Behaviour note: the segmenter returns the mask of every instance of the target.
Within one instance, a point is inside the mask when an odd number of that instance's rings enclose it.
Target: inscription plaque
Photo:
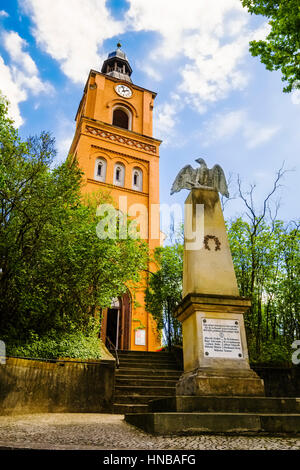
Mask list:
[[[202,319],[202,328],[204,357],[214,358],[243,359],[243,354],[240,333],[240,325],[238,320],[212,319],[205,318],[207,319]]]
[[[135,330],[135,345],[139,345],[143,346],[146,345],[146,331],[143,329],[139,329]]]

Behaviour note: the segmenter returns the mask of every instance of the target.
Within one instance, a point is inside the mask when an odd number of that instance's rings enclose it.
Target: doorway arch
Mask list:
[[[107,310],[104,316],[102,335],[102,339],[110,350],[113,346],[118,350],[130,350],[131,314],[131,297],[128,291],[127,293],[120,297],[112,299],[111,306]]]

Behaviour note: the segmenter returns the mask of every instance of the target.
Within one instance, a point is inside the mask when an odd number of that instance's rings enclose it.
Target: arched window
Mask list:
[[[143,185],[143,174],[141,169],[136,167],[133,169],[132,178],[132,189],[139,190],[137,191],[142,191]]]
[[[123,164],[122,163],[118,163],[115,165],[114,174],[114,185],[120,186],[124,186],[125,178],[125,168]]]
[[[130,111],[126,108],[121,106],[117,106],[113,111],[113,115],[112,124],[119,127],[126,129],[131,130],[132,119],[132,115]]]
[[[102,156],[101,158],[97,158],[95,164],[94,179],[98,181],[105,182],[106,178],[106,168],[107,166],[106,161]]]

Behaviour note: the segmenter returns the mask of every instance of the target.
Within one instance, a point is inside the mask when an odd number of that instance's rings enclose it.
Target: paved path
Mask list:
[[[0,416],[0,447],[9,447],[41,449],[102,449],[110,450],[115,449],[169,450],[173,449],[180,450],[266,450],[300,450],[300,438],[292,437],[279,437],[259,436],[255,437],[235,436],[217,436],[207,435],[179,437],[161,437],[149,435],[125,422],[122,415],[98,414],[52,413],[54,414],[39,414],[16,416]]]

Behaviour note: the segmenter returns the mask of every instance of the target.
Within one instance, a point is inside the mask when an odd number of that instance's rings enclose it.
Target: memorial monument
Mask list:
[[[239,296],[238,288],[218,192],[229,198],[225,175],[221,167],[217,164],[210,170],[203,159],[196,159],[201,166],[195,170],[188,164],[179,173],[172,186],[171,194],[185,188],[191,190],[185,202],[185,243],[183,269],[183,299],[176,312],[177,318],[182,322],[183,342],[184,372],[177,385],[176,392],[179,396],[189,395],[222,396],[264,396],[264,382],[250,368],[244,322],[244,316],[251,304],[249,300]]]
[[[181,170],[175,180],[171,190],[171,194],[184,188],[191,190],[185,202],[185,239],[183,285],[183,299],[177,309],[177,318],[182,322],[184,371],[177,383],[175,395],[153,400],[148,405],[149,411],[141,413],[127,413],[124,419],[129,423],[156,435],[218,433],[258,433],[262,431],[273,433],[300,433],[300,401],[296,398],[284,398],[265,397],[263,380],[250,368],[244,322],[244,315],[251,306],[250,301],[239,296],[238,288],[218,192],[229,198],[225,175],[221,167],[216,164],[212,169],[208,169],[203,159],[198,159],[201,168],[193,169],[189,164]]]

